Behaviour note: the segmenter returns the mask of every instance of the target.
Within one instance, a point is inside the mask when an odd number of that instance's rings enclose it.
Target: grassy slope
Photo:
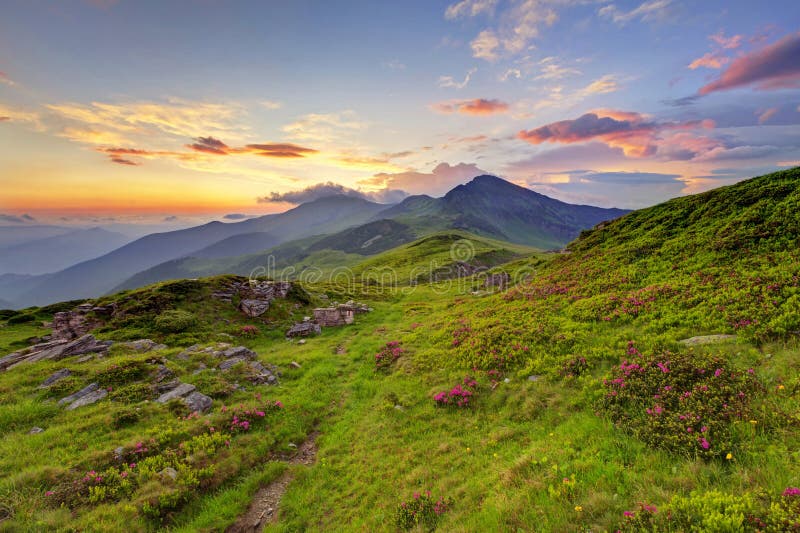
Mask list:
[[[321,432],[317,465],[299,468],[282,503],[280,523],[267,530],[391,530],[396,504],[423,490],[455,498],[453,509],[440,522],[441,531],[540,530],[565,531],[607,531],[623,524],[622,512],[647,501],[661,507],[676,495],[717,490],[731,495],[762,490],[773,496],[788,486],[800,486],[800,441],[797,430],[800,396],[800,350],[795,333],[798,308],[797,204],[800,175],[794,170],[635,213],[586,235],[571,247],[572,253],[546,260],[537,257],[512,263],[513,271],[538,271],[532,282],[501,295],[472,296],[470,286],[447,283],[386,292],[374,287],[358,297],[376,308],[347,328],[329,328],[303,346],[281,340],[281,332],[260,324],[260,336],[242,341],[257,350],[261,359],[285,368],[292,359],[302,364],[301,370],[286,370],[279,389],[258,388],[287,406],[269,430],[237,437],[220,458],[220,483],[200,492],[167,523],[185,531],[220,529],[233,522],[260,484],[279,475],[283,465],[269,460],[269,450],[285,450],[315,426]],[[642,352],[687,352],[676,340],[701,333],[737,333],[736,341],[694,348],[694,354],[718,353],[734,368],[751,368],[765,387],[759,402],[786,415],[780,424],[763,419],[738,423],[736,447],[709,459],[651,447],[613,423],[599,406],[606,392],[601,382],[624,356],[631,339]],[[141,517],[135,502],[82,507],[73,519],[63,510],[49,509],[44,494],[53,479],[71,468],[81,474],[117,445],[134,442],[160,423],[177,426],[201,423],[177,421],[166,409],[148,406],[143,420],[116,433],[107,430],[110,401],[64,416],[33,389],[59,364],[41,363],[0,375],[0,513],[14,514],[0,529],[35,530],[68,522],[76,527],[147,529],[156,526]],[[459,382],[467,372],[479,377],[479,394],[472,409],[436,409],[431,396]],[[399,339],[406,351],[389,374],[375,373],[373,355],[385,342]],[[39,330],[31,323],[0,327],[0,347],[10,349]],[[590,372],[577,378],[563,378],[559,370],[577,355],[586,357]],[[385,254],[383,261],[410,272],[414,256],[408,248]],[[471,369],[496,369],[510,381],[490,389],[487,375]],[[208,313],[235,321],[231,329],[248,322],[221,308]],[[226,403],[251,399],[251,392],[234,394]],[[25,435],[34,423],[47,429],[41,435]],[[202,328],[195,336],[211,339],[214,329]],[[317,286],[314,293],[335,287]],[[122,330],[105,334],[127,336]]]

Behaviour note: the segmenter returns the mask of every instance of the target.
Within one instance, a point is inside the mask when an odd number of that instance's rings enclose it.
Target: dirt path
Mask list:
[[[248,510],[231,526],[227,529],[225,533],[252,533],[261,532],[265,525],[277,521],[280,500],[293,478],[291,470],[287,469],[280,477],[258,491],[254,497]],[[315,442],[319,432],[312,432],[305,441],[297,449],[295,453],[285,459],[288,465],[310,465],[315,462],[317,450]]]

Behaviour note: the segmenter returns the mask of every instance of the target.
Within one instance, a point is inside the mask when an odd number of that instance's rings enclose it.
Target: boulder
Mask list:
[[[29,430],[28,434],[32,434],[30,435],[37,434],[41,433],[45,430],[39,427],[35,426]]]
[[[184,397],[183,400],[190,412],[195,412],[204,413],[211,408],[213,401],[210,397],[195,391]]]
[[[70,404],[74,401],[98,389],[100,385],[95,382],[88,385],[82,389],[70,395],[59,400],[58,405]]]
[[[302,322],[296,324],[289,329],[286,334],[286,338],[299,337],[304,337],[312,335],[317,335],[321,333],[321,326],[314,322]]]

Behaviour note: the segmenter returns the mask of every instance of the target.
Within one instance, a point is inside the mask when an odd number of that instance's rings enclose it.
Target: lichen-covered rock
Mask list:
[[[210,397],[196,391],[184,396],[183,400],[190,412],[206,413],[211,408],[213,401]]]

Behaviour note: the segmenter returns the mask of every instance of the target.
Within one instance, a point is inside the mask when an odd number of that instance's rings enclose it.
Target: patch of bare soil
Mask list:
[[[258,491],[254,497],[248,510],[231,526],[227,529],[225,533],[252,533],[261,532],[265,525],[277,521],[280,501],[293,477],[291,470],[287,470],[280,477]],[[315,462],[317,450],[315,441],[319,433],[314,432],[295,450],[297,451],[286,459],[289,466],[296,465],[310,465]]]

